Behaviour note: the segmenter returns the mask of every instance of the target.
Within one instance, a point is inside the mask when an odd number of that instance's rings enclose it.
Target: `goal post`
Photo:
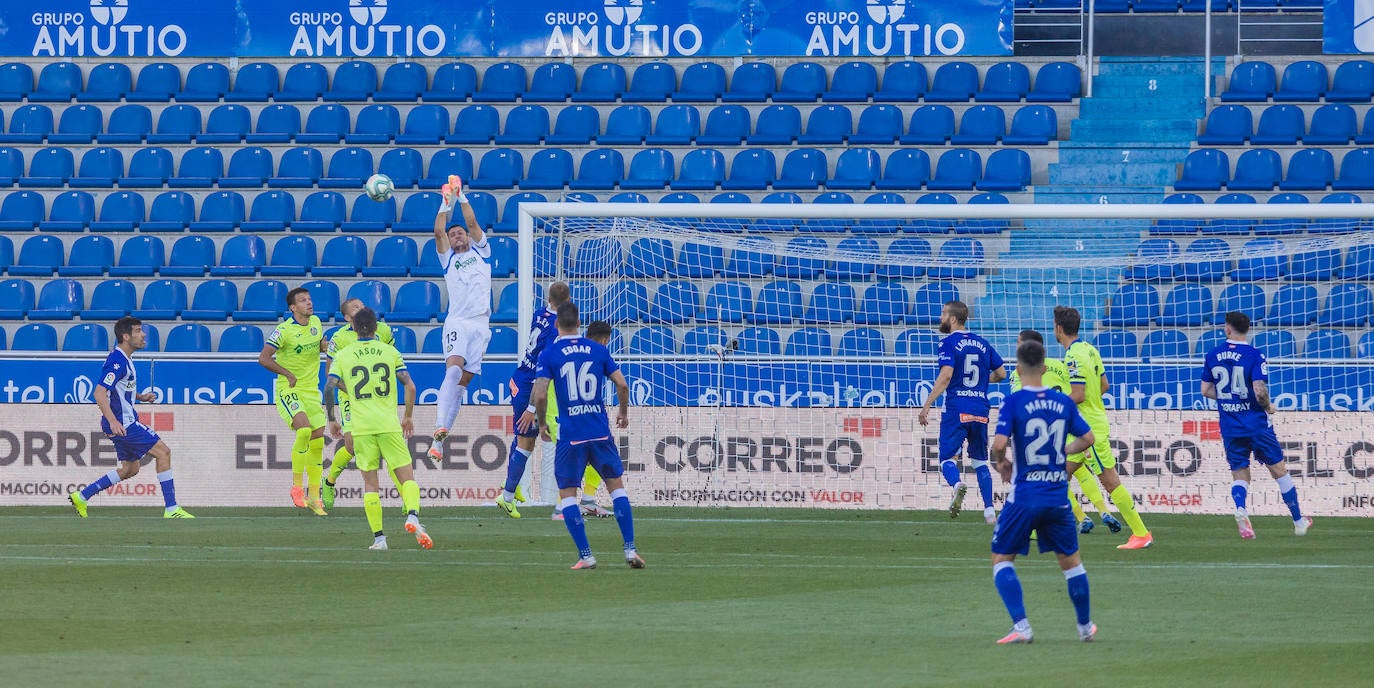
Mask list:
[[[1369,493],[1374,467],[1374,434],[1363,430],[1374,401],[1374,339],[1369,333],[1374,265],[1374,204],[1241,205],[1211,204],[1076,205],[528,203],[520,205],[518,275],[520,341],[547,282],[567,281],[586,321],[604,319],[617,329],[611,347],[631,384],[632,428],[620,439],[640,502],[655,504],[941,508],[949,497],[938,471],[937,430],[919,427],[915,417],[935,378],[936,327],[943,302],[959,298],[971,307],[971,323],[1013,366],[1017,334],[1025,328],[1042,332],[1052,356],[1063,355],[1053,333],[1053,307],[1071,305],[1082,314],[1081,338],[1097,345],[1107,362],[1113,443],[1121,468],[1146,511],[1225,512],[1231,483],[1217,435],[1215,407],[1200,396],[1197,379],[1203,352],[1220,342],[1223,314],[1236,309],[1252,316],[1252,340],[1269,355],[1279,434],[1299,479],[1315,490],[1317,513],[1374,513],[1349,497]],[[1258,513],[1281,513],[1278,497],[1256,489]],[[1003,383],[990,390],[994,408],[1008,390]]]

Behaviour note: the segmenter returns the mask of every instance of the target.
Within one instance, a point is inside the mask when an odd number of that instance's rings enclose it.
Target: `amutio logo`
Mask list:
[[[31,15],[31,23],[38,28],[31,54],[36,57],[101,56],[119,55],[132,57],[179,56],[187,46],[187,35],[182,27],[175,25],[158,26],[124,22],[130,11],[129,0],[89,0],[89,15],[73,12],[36,12]]]
[[[390,7],[398,7],[403,3],[393,0],[364,0],[348,0],[347,22],[343,12],[290,12],[288,20],[296,29],[290,49],[290,55],[311,57],[328,56],[437,56],[445,50],[447,38],[442,28],[432,24],[419,25],[382,23]]]
[[[808,11],[804,16],[805,23],[813,27],[806,48],[806,55],[833,56],[933,55],[954,55],[959,53],[965,45],[965,34],[959,24],[947,23],[937,26],[903,21],[913,0],[864,0],[868,22],[864,22],[864,14],[856,10]]]
[[[699,28],[691,24],[675,26],[668,25],[638,24],[643,12],[644,0],[602,0],[603,15],[590,11],[568,12],[550,12],[545,15],[545,23],[551,27],[545,50],[545,56],[670,56],[693,56],[700,51],[704,42]]]

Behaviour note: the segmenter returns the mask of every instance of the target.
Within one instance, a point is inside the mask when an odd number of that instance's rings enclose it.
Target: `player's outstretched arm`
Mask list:
[[[939,396],[945,391],[952,379],[953,371],[953,366],[941,366],[939,373],[930,393],[928,395],[918,417],[920,424],[925,427],[928,423],[928,415],[930,407]]]
[[[1084,452],[1095,444],[1095,436],[1090,430],[1083,435],[1077,437],[1066,445],[1065,450],[1065,454],[1070,455],[1079,454]]]
[[[619,414],[616,421],[616,427],[623,429],[628,427],[628,419],[629,391],[627,382],[622,372],[618,370],[611,374],[610,378],[616,387],[619,410]]]
[[[1006,435],[998,434],[993,437],[993,443],[991,449],[991,455],[994,462],[993,467],[1003,479],[1004,482],[1010,482],[1012,470],[1011,462],[1007,459],[1006,454],[1008,439]]]
[[[413,411],[416,399],[416,387],[407,370],[402,370],[397,372],[396,377],[401,382],[405,389],[405,404],[404,413],[401,424],[404,437],[409,438],[413,435]]]
[[[1213,399],[1217,399],[1218,397],[1215,383],[1203,381],[1201,384],[1200,392],[1203,397]]]
[[[1269,414],[1275,414],[1277,409],[1271,402],[1270,394],[1267,385],[1267,381],[1261,380],[1254,380],[1252,383],[1254,390],[1256,403]]]

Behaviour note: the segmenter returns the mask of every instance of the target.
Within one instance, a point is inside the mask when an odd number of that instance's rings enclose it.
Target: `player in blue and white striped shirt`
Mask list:
[[[101,427],[114,444],[117,452],[118,466],[81,490],[69,493],[69,499],[81,517],[87,517],[87,502],[98,493],[134,476],[139,472],[141,459],[148,455],[154,456],[157,476],[164,499],[166,518],[195,518],[177,504],[173,480],[170,449],[153,430],[139,421],[135,402],[154,402],[157,396],[151,392],[138,394],[136,375],[131,357],[134,352],[146,347],[146,337],[139,319],[126,316],[117,321],[114,326],[116,345],[105,361],[94,396],[102,414]]]

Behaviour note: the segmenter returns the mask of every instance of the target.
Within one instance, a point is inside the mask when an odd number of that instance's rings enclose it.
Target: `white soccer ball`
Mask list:
[[[364,186],[364,190],[368,197],[375,201],[381,202],[386,200],[392,196],[394,189],[394,183],[388,176],[381,174],[375,174],[366,180]]]

